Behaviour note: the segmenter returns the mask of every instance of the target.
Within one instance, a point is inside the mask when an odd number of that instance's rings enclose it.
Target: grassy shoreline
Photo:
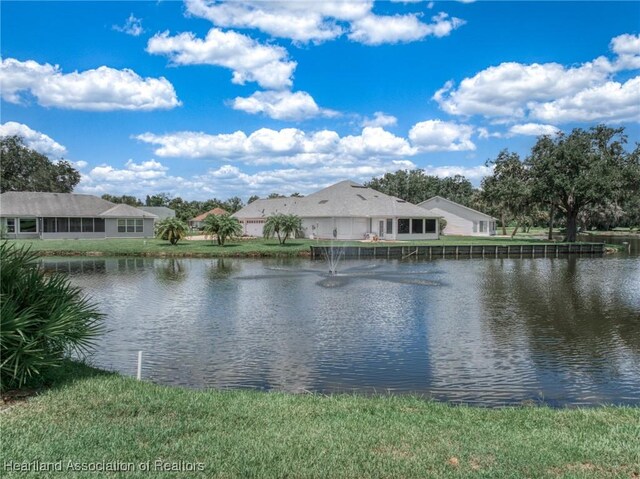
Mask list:
[[[42,394],[14,405],[0,414],[2,430],[1,462],[63,462],[86,463],[117,461],[137,464],[157,461],[176,464],[203,463],[204,471],[156,473],[160,477],[493,477],[576,477],[595,478],[636,477],[640,472],[640,408],[606,406],[587,409],[551,409],[544,406],[494,409],[449,405],[408,396],[302,395],[248,391],[199,391],[156,385],[66,362],[53,386]],[[63,477],[58,473],[10,473],[5,468],[3,477]],[[135,471],[124,473],[102,473],[99,477],[148,477],[149,472]],[[65,477],[83,477],[66,472]]]
[[[18,246],[24,245],[43,256],[127,256],[150,257],[194,257],[198,258],[225,257],[263,257],[296,256],[306,257],[310,255],[310,245],[330,245],[330,242],[304,239],[293,239],[283,245],[274,240],[254,239],[236,241],[220,246],[211,241],[186,240],[175,245],[156,239],[104,239],[102,240],[10,240]],[[413,246],[418,245],[508,245],[514,246],[535,244],[540,245],[553,243],[544,240],[529,238],[516,238],[488,237],[484,238],[455,236],[447,236],[437,240],[419,241],[367,243],[357,242],[337,242],[336,244],[347,246],[376,247],[391,245]],[[616,245],[606,245],[612,248],[618,250]]]

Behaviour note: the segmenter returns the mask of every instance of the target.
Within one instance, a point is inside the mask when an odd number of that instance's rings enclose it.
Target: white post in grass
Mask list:
[[[142,351],[138,351],[137,373],[137,380],[141,380],[142,372]]]

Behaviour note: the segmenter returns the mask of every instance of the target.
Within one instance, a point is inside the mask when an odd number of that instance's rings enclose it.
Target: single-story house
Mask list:
[[[157,216],[156,221],[161,221],[167,218],[173,218],[176,216],[174,210],[164,206],[141,206],[137,208]]]
[[[210,215],[223,215],[228,213],[227,211],[221,208],[217,207],[216,208],[201,214],[195,217],[188,221],[189,226],[193,229],[200,229],[203,225],[205,219]]]
[[[302,235],[307,238],[350,240],[360,240],[374,236],[386,240],[439,239],[438,217],[415,205],[398,198],[390,196],[347,180],[335,184],[305,197],[293,197],[256,200],[232,215],[243,224],[244,235],[262,237],[264,223],[268,217],[278,213],[295,215],[301,218],[303,228]]]
[[[482,236],[488,236],[495,235],[496,229],[496,218],[481,212],[439,196],[435,196],[417,205],[427,210],[430,214],[444,218],[447,224],[442,234],[449,235]]]
[[[5,192],[0,195],[0,224],[7,238],[14,239],[38,238],[45,239],[88,239],[153,237],[156,215],[125,204],[116,204],[92,195],[64,193],[22,192]]]

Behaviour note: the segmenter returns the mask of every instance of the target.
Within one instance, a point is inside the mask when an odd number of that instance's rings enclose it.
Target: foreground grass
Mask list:
[[[331,242],[302,239],[291,239],[282,246],[276,240],[254,239],[233,240],[224,246],[220,246],[210,241],[185,240],[171,246],[168,242],[155,239],[106,239],[102,240],[10,240],[19,246],[25,245],[44,255],[65,255],[146,256],[205,257],[260,256],[295,256],[309,254],[311,245],[329,245]],[[353,245],[365,247],[396,245],[470,245],[508,245],[544,244],[544,241],[530,238],[514,238],[487,237],[445,236],[438,240],[373,243],[351,242],[336,242],[341,245]]]
[[[159,386],[75,365],[72,380],[63,381],[46,393],[4,411],[0,416],[2,428],[1,463],[4,477],[81,477],[67,470],[63,473],[6,473],[6,462],[56,461],[82,463],[113,461],[139,463],[158,460],[170,463],[202,463],[205,470],[178,474],[182,477],[435,477],[540,478],[545,477],[620,478],[638,477],[640,470],[640,408],[608,407],[589,409],[510,408],[500,409],[455,407],[406,396],[367,397],[348,395],[327,396],[239,391],[197,391]],[[99,473],[99,477],[149,477],[147,472],[138,471],[118,474]],[[154,474],[160,477],[176,477],[176,473]]]

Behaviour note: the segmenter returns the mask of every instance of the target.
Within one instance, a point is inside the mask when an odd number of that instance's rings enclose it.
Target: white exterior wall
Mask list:
[[[448,222],[442,234],[447,235],[484,236],[490,236],[495,234],[495,220],[491,219],[489,216],[477,213],[457,204],[435,198],[420,205],[428,211],[431,215],[443,217]],[[480,233],[480,221],[485,221],[485,231]]]
[[[430,208],[428,211],[435,216],[440,216],[444,218],[447,223],[442,235],[465,235],[463,236],[479,235],[474,232],[474,222],[470,220],[457,215],[451,212],[443,210],[439,208]]]
[[[377,235],[379,239],[394,240],[430,240],[439,238],[437,219],[436,221],[436,233],[410,234],[398,234],[398,217],[391,218],[393,222],[393,233],[386,233],[386,225],[388,217],[376,217],[372,218],[356,217],[339,217],[335,218],[321,217],[302,218],[302,233],[305,238],[318,239],[359,240],[364,240],[371,234]],[[259,219],[241,219],[244,234],[250,236],[263,237],[264,218]],[[380,221],[383,221],[383,231],[380,231]],[[334,237],[334,229],[336,234]]]

